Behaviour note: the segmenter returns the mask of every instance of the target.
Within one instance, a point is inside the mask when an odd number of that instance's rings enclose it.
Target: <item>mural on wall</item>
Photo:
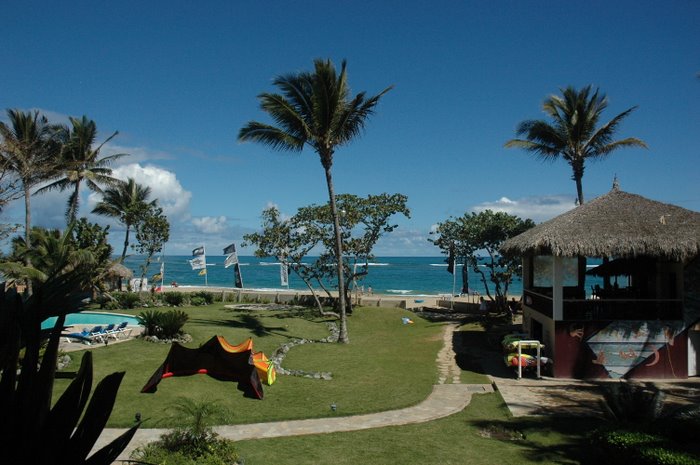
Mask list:
[[[659,351],[666,346],[673,346],[675,337],[679,335],[685,328],[684,321],[627,321],[623,320],[612,322],[585,340],[595,357],[591,362],[603,367],[611,378],[623,378],[629,371],[642,364],[651,367],[659,363],[660,359]],[[673,365],[670,356],[668,361],[673,369]]]

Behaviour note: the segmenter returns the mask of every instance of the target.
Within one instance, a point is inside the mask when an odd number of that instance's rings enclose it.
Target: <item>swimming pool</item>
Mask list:
[[[117,325],[127,320],[129,326],[139,325],[139,320],[135,317],[130,315],[122,314],[98,312],[81,312],[79,313],[72,313],[67,315],[65,325],[68,326],[84,326],[107,325],[113,323]],[[41,329],[47,329],[51,328],[56,324],[57,317],[50,317],[42,322]]]

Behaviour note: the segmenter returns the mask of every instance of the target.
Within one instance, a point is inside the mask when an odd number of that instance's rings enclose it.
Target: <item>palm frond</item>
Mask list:
[[[242,141],[250,141],[259,142],[270,147],[275,150],[302,151],[305,141],[299,138],[296,138],[290,134],[276,127],[262,123],[251,121],[239,131],[238,139]]]

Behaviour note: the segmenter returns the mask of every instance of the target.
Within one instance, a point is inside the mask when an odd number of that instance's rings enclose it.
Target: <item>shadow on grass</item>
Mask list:
[[[263,324],[259,317],[248,314],[237,316],[237,319],[223,320],[190,319],[191,322],[207,325],[215,325],[233,328],[246,329],[258,337],[269,335],[276,335],[291,339],[300,337],[288,334],[288,329],[283,326],[271,326]]]
[[[607,463],[601,453],[591,445],[589,433],[605,423],[601,420],[592,418],[538,417],[519,417],[505,420],[474,420],[469,423],[477,428],[479,436],[506,443],[516,442],[522,446],[523,459],[529,463],[594,464]]]

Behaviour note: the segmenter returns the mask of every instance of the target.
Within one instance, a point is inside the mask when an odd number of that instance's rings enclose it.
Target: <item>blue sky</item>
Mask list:
[[[103,139],[117,129],[120,133],[102,153],[130,152],[114,169],[117,177],[131,176],[152,188],[173,225],[167,254],[186,254],[203,243],[211,255],[260,226],[260,212],[272,203],[291,216],[299,207],[328,201],[325,180],[317,155],[307,150],[298,155],[273,152],[263,145],[237,143],[237,131],[249,120],[269,121],[258,107],[257,94],[275,90],[271,83],[276,75],[311,69],[314,58],[346,59],[352,92],[378,93],[389,85],[396,86],[381,101],[361,138],[337,151],[333,168],[336,192],[361,195],[399,192],[408,196],[412,219],[396,219],[400,227],[376,246],[377,255],[439,255],[439,251],[426,240],[433,225],[450,217],[491,207],[541,222],[574,206],[575,186],[566,162],[542,163],[520,150],[503,148],[523,119],[542,118],[541,101],[565,86],[595,85],[610,97],[606,120],[634,105],[640,107],[624,121],[617,136],[642,138],[650,149],[622,149],[603,161],[588,164],[582,183],[587,200],[608,192],[616,174],[623,190],[698,211],[700,207],[699,131],[700,127],[700,2],[694,1],[375,1],[188,1],[10,2],[3,6],[3,46],[0,50],[0,109],[16,108],[42,110],[53,122],[67,122],[68,116],[87,116],[96,121]],[[65,195],[34,196],[33,225],[62,227]],[[1,213],[3,222],[24,222],[20,201]],[[88,214],[96,198],[84,193],[81,214],[103,224],[107,220]],[[115,223],[111,240],[116,246],[123,241],[123,231]]]

